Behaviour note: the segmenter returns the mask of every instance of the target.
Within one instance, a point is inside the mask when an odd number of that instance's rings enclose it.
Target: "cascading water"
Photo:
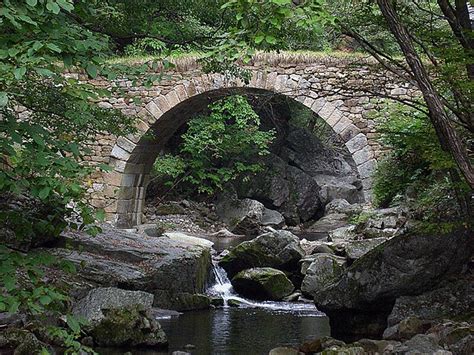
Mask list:
[[[225,270],[216,263],[218,262],[213,262],[213,272],[215,280],[214,284],[208,288],[208,294],[212,296],[221,297],[224,303],[224,307],[228,307],[228,301],[233,300],[237,301],[241,307],[262,308],[270,309],[274,310],[303,312],[307,311],[314,312],[321,314],[312,303],[286,302],[279,302],[269,301],[257,302],[249,300],[239,296],[234,290]]]

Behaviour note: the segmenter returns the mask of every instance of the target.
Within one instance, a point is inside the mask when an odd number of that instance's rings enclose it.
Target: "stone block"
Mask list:
[[[170,108],[172,108],[179,104],[181,101],[178,96],[176,92],[177,91],[170,91],[166,96],[166,98],[170,106]]]
[[[166,97],[167,96],[161,95],[156,98],[153,101],[161,112],[164,113],[170,109],[171,107]],[[155,116],[157,120],[161,115],[157,116]]]
[[[336,109],[335,105],[330,102],[326,102],[323,107],[322,107],[318,113],[318,115],[322,117],[323,119],[328,120],[331,115]]]
[[[111,157],[121,160],[127,161],[130,157],[130,152],[128,152],[116,144],[113,148],[111,153]]]
[[[345,144],[348,149],[350,153],[354,153],[359,150],[363,148],[368,145],[367,137],[362,133],[360,133],[345,143]]]
[[[341,131],[340,135],[344,142],[347,142],[361,132],[359,128],[353,124],[351,122],[350,124],[346,126],[342,132]]]
[[[124,137],[119,137],[117,140],[117,145],[122,148],[126,151],[130,153],[132,153],[134,149],[136,146],[136,144]]]
[[[148,112],[153,118],[154,119],[150,119],[149,115],[148,118],[148,122],[151,123],[152,123],[158,119],[160,118],[163,113],[163,111],[159,108],[157,103],[153,101],[152,101],[145,106],[145,107]]]
[[[372,176],[376,169],[376,160],[372,159],[358,166],[357,168],[359,172],[359,175],[361,179],[365,179],[371,177],[373,177]]]
[[[372,149],[369,145],[366,145],[365,147],[359,150],[352,155],[353,158],[356,165],[360,165],[368,161],[369,160],[374,158],[374,153]]]

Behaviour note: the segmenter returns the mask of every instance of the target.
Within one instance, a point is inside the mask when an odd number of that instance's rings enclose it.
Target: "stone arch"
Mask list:
[[[218,91],[242,88],[249,90],[263,90],[285,95],[298,101],[320,116],[344,142],[356,165],[357,171],[363,184],[365,201],[370,201],[371,176],[376,166],[373,151],[365,135],[339,108],[342,102],[334,102],[319,96],[306,79],[299,75],[279,74],[275,72],[267,73],[258,71],[254,73],[248,86],[239,80],[230,80],[224,76],[216,74],[203,74],[190,80],[183,80],[166,93],[160,93],[143,107],[138,114],[137,133],[131,136],[118,138],[110,154],[110,162],[115,170],[104,178],[106,185],[110,184],[109,191],[113,189],[115,193],[109,193],[110,204],[106,210],[109,218],[120,227],[128,227],[141,223],[142,214],[150,171],[160,148],[196,107],[204,107]],[[158,138],[152,141],[146,139],[146,134],[152,130]],[[171,122],[172,117],[176,122]]]

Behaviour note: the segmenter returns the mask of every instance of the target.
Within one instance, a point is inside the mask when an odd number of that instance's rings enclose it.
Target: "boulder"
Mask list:
[[[346,214],[338,213],[332,213],[323,217],[309,227],[306,231],[319,235],[319,239],[323,238],[327,238],[332,231],[339,228],[348,226],[348,218]]]
[[[278,348],[271,349],[269,353],[269,355],[298,355],[301,353],[296,349],[288,347],[276,347]]]
[[[346,200],[351,203],[356,203],[362,201],[361,194],[361,188],[360,184],[355,184],[355,181],[352,183],[342,181],[332,176],[320,175],[314,177],[315,181],[317,182],[320,187],[320,191],[319,195],[322,203],[326,204],[334,200],[338,200],[342,199]]]
[[[301,290],[304,295],[310,297],[314,297],[316,293],[333,283],[343,273],[345,262],[344,258],[342,258],[329,254],[315,254],[312,262],[306,270],[302,270],[302,274],[305,275],[301,286]]]
[[[91,290],[86,296],[74,305],[72,312],[75,316],[85,319],[88,323],[85,330],[89,334],[93,337],[95,344],[102,346],[138,346],[163,347],[167,345],[166,335],[159,324],[150,313],[153,302],[153,295],[149,293],[140,291],[128,291],[115,288],[97,288]]]
[[[448,234],[430,234],[414,230],[410,233],[395,237],[381,244],[358,259],[352,266],[347,269],[337,281],[316,293],[314,299],[317,307],[329,315],[335,333],[344,334],[363,330],[357,326],[363,326],[364,333],[369,330],[379,337],[386,327],[386,320],[397,298],[402,296],[417,295],[435,288],[443,279],[459,272],[470,259],[472,252],[471,233],[465,229]]]
[[[334,199],[325,205],[325,214],[338,213],[346,213],[347,210],[352,206],[347,200],[343,199]]]
[[[266,207],[261,203],[255,200],[249,199],[247,198],[242,200],[227,198],[225,198],[216,205],[216,211],[219,217],[229,226],[229,230],[234,233],[248,235],[257,235],[261,231],[263,215]]]
[[[276,228],[280,228],[284,226],[285,224],[285,220],[282,214],[277,211],[266,208],[265,208],[262,216],[261,225],[264,226],[268,226]]]
[[[348,225],[346,226],[340,227],[328,232],[328,240],[336,242],[339,241],[352,240],[357,239],[358,235],[355,232],[355,228],[357,228],[353,225]]]
[[[211,298],[204,294],[178,293],[173,293],[161,290],[159,292],[155,292],[155,303],[166,309],[170,309],[182,312],[182,311],[186,311],[206,309],[210,308],[211,302]]]
[[[428,354],[445,355],[452,355],[452,352],[446,350],[438,344],[438,340],[435,336],[422,334],[417,334],[409,340],[399,345],[395,346],[391,352],[391,354],[408,355]]]
[[[347,259],[351,261],[355,261],[379,245],[385,242],[388,238],[373,238],[375,239],[358,240],[348,241],[344,243],[344,247]]]
[[[90,290],[88,294],[74,305],[72,311],[74,315],[84,318],[92,325],[94,325],[104,319],[103,309],[122,308],[129,308],[134,306],[138,306],[143,309],[150,309],[153,304],[153,295],[149,293],[141,291],[129,291],[111,287],[106,288],[97,288]]]
[[[388,325],[393,326],[410,317],[416,317],[425,320],[434,320],[462,318],[471,315],[474,308],[474,279],[461,278],[461,279],[447,283],[441,287],[431,291],[415,296],[402,296],[396,299],[395,304],[388,318]]]
[[[55,354],[54,350],[52,349],[46,344],[38,339],[34,334],[27,330],[23,329],[11,328],[6,329],[2,329],[0,333],[0,353],[19,355],[25,355],[38,354],[42,353],[42,350],[45,349],[50,353]]]
[[[474,329],[471,318],[471,322],[444,321],[437,324],[428,330],[427,334],[433,335],[439,340],[439,344],[455,354],[474,354]]]
[[[254,268],[245,270],[240,272],[232,278],[231,282],[236,291],[246,297],[264,300],[281,300],[285,297],[290,295],[294,290],[294,286],[282,271],[267,267],[265,268]]]
[[[390,238],[396,235],[404,227],[407,220],[405,213],[401,208],[397,207],[392,207],[394,208],[379,209],[362,212],[356,220],[357,224],[355,232],[367,239],[374,238]]]
[[[46,250],[52,254],[70,261],[77,265],[78,272],[75,276],[78,282],[104,287],[119,287],[132,290],[142,290],[153,294],[160,295],[165,291],[171,297],[180,293],[199,294],[205,291],[212,266],[208,241],[192,237],[173,239],[166,237],[150,237],[145,235],[119,230],[104,225],[103,232],[93,238],[82,233],[68,233],[62,238],[64,242],[70,244],[74,247],[74,252],[61,246]],[[154,306],[166,308],[159,304],[164,299],[156,296]]]
[[[411,338],[417,334],[425,333],[429,329],[431,325],[430,321],[425,321],[420,319],[416,317],[408,317],[396,325],[390,327],[386,329],[383,334],[383,338],[389,340],[406,340]]]
[[[304,252],[300,246],[298,237],[287,231],[281,230],[277,231],[273,231],[263,234],[253,240],[244,242],[234,248],[219,261],[219,265],[225,269],[230,278],[240,271],[255,267],[272,267],[278,269],[289,271],[293,271],[297,269],[298,261],[304,256]]]
[[[320,198],[320,187],[312,177],[299,168],[290,165],[287,169],[288,179],[290,182],[290,199],[286,204],[287,208],[284,210],[288,210],[291,205],[295,205],[298,219],[298,223],[306,222],[322,215],[323,205]]]

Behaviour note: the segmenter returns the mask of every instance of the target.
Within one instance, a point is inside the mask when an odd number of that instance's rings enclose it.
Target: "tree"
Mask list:
[[[453,114],[472,133],[474,133],[474,126],[473,111],[468,111],[467,115],[450,111],[448,105],[444,104],[438,90],[436,90],[419,54],[417,53],[413,39],[402,22],[395,8],[393,0],[377,0],[380,9],[387,22],[389,28],[398,42],[408,64],[423,96],[429,111],[429,116],[442,146],[446,150],[452,154],[469,185],[474,189],[474,170],[465,148],[459,135],[451,121]],[[468,48],[472,42],[472,27],[463,27],[463,19],[467,10],[467,1],[456,1],[458,17],[454,16],[454,20],[450,22],[455,36],[458,33],[457,37],[460,43],[466,50],[466,56],[473,56],[468,51],[472,51],[474,48]],[[472,58],[468,58],[466,68],[468,77],[470,81],[474,80],[473,73],[473,64],[471,62]],[[445,12],[449,12],[450,6],[446,0],[438,1],[441,8],[446,8]],[[457,92],[456,88],[452,86],[452,92]],[[472,103],[467,104],[472,108]]]
[[[179,154],[174,156],[166,155],[157,159],[154,165],[155,174],[174,179],[173,187],[182,182],[188,182],[200,193],[212,194],[217,190],[222,190],[228,182],[249,174],[254,174],[262,169],[262,165],[255,161],[257,157],[269,154],[268,147],[273,140],[275,134],[274,130],[266,131],[260,130],[260,118],[250,105],[245,97],[238,95],[233,95],[217,101],[209,106],[210,113],[200,115],[191,119],[188,124],[188,129],[182,136],[182,142],[179,148]]]
[[[407,2],[388,0],[377,0],[375,9],[373,1],[365,1],[354,5],[363,11],[357,15],[362,16],[379,28],[380,33],[386,33],[388,38],[399,46],[402,53],[390,51],[362,33],[361,29],[352,25],[351,16],[347,16],[339,22],[343,32],[356,40],[386,68],[404,81],[411,82],[418,86],[421,92],[432,123],[442,147],[452,155],[469,185],[474,189],[474,171],[469,156],[468,147],[469,135],[474,132],[473,88],[472,67],[474,60],[472,45],[473,34],[470,22],[465,20],[468,15],[468,0],[457,1],[453,4],[448,1],[434,1],[430,0]],[[397,58],[397,54],[402,54],[402,60]]]

